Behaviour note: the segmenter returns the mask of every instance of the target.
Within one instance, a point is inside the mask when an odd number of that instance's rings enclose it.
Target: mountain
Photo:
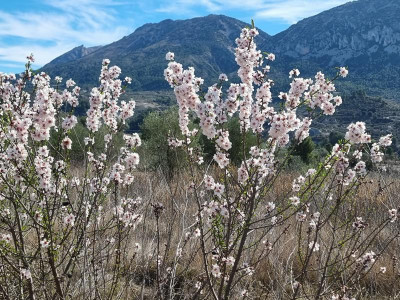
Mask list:
[[[304,76],[312,76],[318,69],[333,76],[336,66],[349,66],[351,76],[339,86],[348,91],[363,89],[369,94],[396,100],[400,98],[400,0],[357,0],[334,8],[298,22],[286,30],[274,36],[270,36],[261,30],[256,40],[261,50],[276,53],[277,59],[273,64],[272,77],[282,84],[278,88],[286,89],[288,84],[287,72],[293,68],[299,68]],[[84,46],[77,47],[52,61],[41,69],[53,76],[58,75],[66,79],[71,77],[80,85],[96,86],[102,59],[109,58],[113,64],[119,65],[123,71],[123,75],[133,77],[131,91],[157,91],[169,88],[163,78],[163,71],[166,66],[165,53],[169,51],[175,52],[176,59],[183,63],[185,67],[194,66],[198,75],[206,79],[206,84],[212,84],[220,73],[226,73],[234,79],[237,68],[233,53],[235,45],[234,40],[246,24],[236,19],[220,15],[209,16],[177,21],[167,20],[153,24],[146,24],[120,40],[102,47],[85,48]]]
[[[236,19],[224,16],[211,15],[204,17],[177,21],[167,20],[154,24],[146,24],[136,30],[131,34],[111,44],[104,46],[84,55],[77,55],[76,59],[68,59],[74,55],[67,54],[78,52],[76,48],[47,64],[41,70],[46,72],[53,76],[58,75],[66,79],[73,78],[79,85],[96,85],[98,78],[103,58],[109,58],[112,64],[116,64],[122,68],[123,76],[129,76],[133,78],[131,88],[135,91],[148,91],[161,90],[170,88],[163,78],[163,71],[166,67],[165,54],[169,51],[175,52],[175,56],[185,67],[194,66],[198,75],[206,79],[206,83],[210,84],[217,79],[220,73],[235,73],[237,69],[234,59],[235,40],[238,36],[242,28],[249,25]],[[257,38],[259,42],[264,43],[271,37],[262,31]]]
[[[338,89],[346,99],[343,105],[333,119],[322,119],[314,124],[323,134],[325,128],[336,130],[343,129],[351,121],[360,119],[368,123],[376,134],[390,130],[400,141],[400,119],[395,116],[400,115],[400,0],[358,0],[334,8],[298,22],[279,34],[271,36],[260,30],[260,35],[255,39],[260,50],[276,53],[277,59],[272,64],[271,78],[276,81],[275,91],[287,90],[289,82],[288,71],[294,68],[300,69],[302,76],[310,77],[320,70],[331,76],[335,74],[337,66],[348,66],[351,72],[347,78],[338,82]],[[82,87],[97,86],[102,59],[107,58],[114,64],[122,68],[122,76],[129,76],[133,78],[132,85],[127,92],[137,100],[140,113],[136,114],[135,127],[140,121],[144,110],[167,106],[174,102],[170,88],[163,78],[163,71],[167,64],[165,54],[169,51],[175,52],[176,59],[186,67],[193,66],[196,70],[196,75],[204,78],[206,86],[215,82],[220,73],[226,73],[231,79],[236,80],[237,65],[234,59],[235,40],[239,35],[242,28],[249,25],[235,19],[220,14],[186,20],[165,20],[159,23],[144,25],[120,40],[105,46],[88,48],[79,46],[52,61],[41,69],[53,76],[59,75],[65,79],[72,78]],[[387,100],[399,100],[397,103]]]
[[[68,63],[73,62],[101,48],[103,46],[96,46],[87,48],[82,45],[77,47],[76,47],[62,55],[56,58],[49,63],[45,66],[48,69],[52,68],[56,68],[60,65]]]
[[[285,72],[296,66],[300,66],[302,72],[311,73],[318,69],[327,69],[336,66],[348,66],[350,70],[350,80],[352,84],[364,89],[370,94],[383,96],[394,99],[400,99],[400,0],[357,0],[323,12],[315,16],[300,21],[286,30],[272,37],[271,42],[272,50],[278,55],[277,60],[280,70]]]
[[[277,53],[295,58],[307,59],[333,66],[345,64],[361,56],[375,64],[377,56],[385,55],[395,63],[395,57],[399,58],[400,50],[400,0],[360,0],[351,2],[323,12],[317,15],[300,21],[286,30],[274,36],[272,42],[274,49]]]

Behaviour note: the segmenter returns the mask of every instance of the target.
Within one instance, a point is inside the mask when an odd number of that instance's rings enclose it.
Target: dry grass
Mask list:
[[[187,193],[187,189],[190,182],[190,176],[184,173],[178,174],[168,183],[160,174],[150,173],[137,174],[135,192],[139,195],[146,195],[143,201],[148,202],[145,221],[136,236],[143,246],[143,252],[141,258],[136,261],[138,272],[143,272],[138,278],[150,277],[154,275],[155,264],[149,267],[148,258],[149,254],[155,255],[155,219],[151,212],[151,203],[163,203],[165,209],[160,219],[162,253],[166,253],[165,263],[166,267],[173,260],[177,245],[182,242],[183,229],[182,222],[188,225],[195,221],[196,203]],[[286,299],[287,294],[291,292],[291,275],[300,272],[300,266],[296,258],[297,241],[294,220],[288,230],[273,248],[267,259],[262,260],[255,273],[251,286],[251,299]],[[399,296],[400,290],[399,278],[400,274],[400,269],[397,263],[400,253],[399,240],[395,239],[384,255],[380,257],[370,273],[363,280],[357,288],[360,299],[394,299]],[[373,228],[379,221],[387,217],[388,208],[398,207],[400,203],[400,180],[397,176],[389,175],[382,177],[372,174],[372,183],[363,186],[355,197],[358,204],[360,215],[366,216],[370,222],[369,227]],[[194,282],[203,276],[201,272],[202,266],[200,253],[189,253],[183,254],[184,260],[179,265],[183,268],[189,260],[189,266],[179,280],[178,288],[187,291]],[[284,174],[265,198],[265,202],[272,201],[283,201],[291,187],[291,183],[296,174]],[[379,249],[381,240],[394,233],[389,228],[381,232],[370,249]],[[147,285],[144,299],[150,299],[155,293],[154,279],[145,281],[152,284]],[[308,278],[310,284],[308,288],[313,289],[312,281],[318,274],[311,274]],[[268,238],[273,241],[281,232],[277,229]],[[325,232],[321,234],[329,241],[331,232]],[[184,292],[176,299],[186,299]],[[386,273],[380,272],[380,267],[386,267]],[[135,284],[142,285],[139,279]]]
[[[142,222],[125,238],[118,287],[118,291],[112,299],[157,299],[157,219],[154,213],[153,204],[162,203],[164,208],[159,219],[160,275],[164,285],[165,299],[171,299],[170,295],[174,295],[173,299],[193,299],[195,282],[204,280],[203,264],[198,241],[186,239],[186,233],[193,231],[196,220],[197,204],[189,188],[191,176],[184,171],[168,181],[158,172],[143,172],[136,173],[134,183],[128,191],[123,191],[129,198],[142,197],[143,205],[140,212],[143,216]],[[258,265],[252,278],[239,283],[231,299],[241,299],[239,291],[244,288],[250,290],[249,299],[288,299],[293,292],[292,279],[301,273],[301,266],[298,256],[298,225],[294,217],[290,217],[284,226],[278,226],[261,239],[265,241],[277,241],[274,246]],[[351,288],[357,295],[357,299],[397,299],[400,295],[400,285],[399,281],[400,271],[400,242],[397,238],[377,261],[368,275]],[[369,221],[368,228],[373,228],[388,216],[388,208],[400,207],[400,178],[392,174],[385,175],[371,174],[372,181],[362,186],[354,197],[359,214]],[[286,172],[276,181],[271,190],[264,198],[261,206],[268,202],[273,202],[278,205],[286,201],[294,179],[298,174]],[[97,262],[103,269],[101,275],[105,293],[111,288],[114,258],[110,253],[110,257],[107,262],[98,256]],[[87,299],[88,292],[84,288],[82,294],[82,271],[76,271],[71,274],[72,278],[72,286],[76,286],[75,292],[69,294],[69,299]],[[398,228],[398,224],[394,223],[389,227],[385,228],[368,248],[378,253],[381,249],[385,238],[391,237]],[[319,274],[315,271],[310,271],[303,286],[305,291],[314,291]],[[254,261],[265,247],[261,242],[257,247],[245,253],[242,261]],[[249,234],[248,245],[255,244],[264,233],[261,231]],[[100,236],[97,244],[99,248],[116,232],[109,230],[108,235]],[[328,245],[332,238],[332,232],[326,230],[321,233],[322,240]],[[334,278],[329,283],[337,288],[341,289],[341,278]],[[320,262],[315,255],[310,264],[310,268],[317,267]],[[182,256],[178,260],[176,254],[178,248],[183,248]],[[83,171],[76,167],[72,174],[79,174]],[[135,243],[140,244],[141,250],[135,251]],[[110,203],[109,212],[109,218],[113,217]],[[380,267],[386,267],[385,274],[380,271]],[[174,270],[176,276],[171,276],[170,268]],[[206,295],[200,295],[205,299],[211,299]],[[324,299],[331,299],[327,294]],[[341,276],[349,275],[344,272]],[[31,239],[38,239],[32,235]]]

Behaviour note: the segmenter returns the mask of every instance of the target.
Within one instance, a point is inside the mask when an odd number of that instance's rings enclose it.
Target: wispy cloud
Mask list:
[[[328,9],[338,6],[350,1],[348,0],[323,0],[325,1],[317,0],[286,0],[284,1],[277,1],[270,3],[266,3],[260,10],[255,13],[255,18],[260,19],[272,19],[281,20],[290,24],[296,23],[298,21],[304,18],[312,16],[317,14]]]
[[[221,5],[218,1],[206,0],[178,0],[174,1],[162,2],[154,11],[163,13],[184,14],[188,14],[193,15],[197,14],[196,8],[200,7],[205,8],[207,12],[216,12],[221,11],[223,7]]]
[[[345,3],[352,0],[249,0],[245,1],[241,0],[232,0],[228,1],[224,0],[180,0],[176,1],[162,1],[159,8],[156,10],[163,12],[170,12],[185,14],[189,12],[195,13],[197,7],[202,6],[210,13],[219,12],[229,10],[239,10],[249,12],[257,19],[272,19],[292,24],[302,19],[319,13],[323,11]]]
[[[0,60],[7,61],[12,64],[25,62],[26,51],[35,53],[37,65],[40,66],[46,63],[76,46],[83,44],[87,46],[106,44],[115,41],[132,32],[133,28],[124,25],[120,25],[120,21],[117,17],[117,11],[112,7],[123,5],[125,3],[116,1],[88,0],[60,0],[56,1],[44,0],[46,10],[30,12],[11,12],[0,11]],[[11,38],[18,38],[23,41],[17,45],[13,45],[7,41]],[[0,62],[0,66],[2,65],[6,67],[6,65]]]
[[[57,44],[53,46],[41,46],[37,44],[26,44],[22,45],[4,47],[0,47],[0,60],[5,61],[12,62],[7,65],[0,61],[0,66],[10,67],[10,65],[18,66],[22,72],[26,60],[26,56],[30,54],[30,53],[34,53],[35,58],[35,62],[34,67],[39,67],[43,65],[48,62],[52,59],[70,50],[76,46],[73,44]]]
[[[215,13],[223,11],[229,9],[235,9],[240,8],[246,10],[255,10],[262,7],[264,0],[250,0],[246,1],[245,6],[243,1],[233,0],[229,1],[221,0],[177,0],[175,1],[160,1],[159,6],[155,11],[161,12],[165,12],[179,14],[196,13],[198,7],[202,7],[210,13]]]

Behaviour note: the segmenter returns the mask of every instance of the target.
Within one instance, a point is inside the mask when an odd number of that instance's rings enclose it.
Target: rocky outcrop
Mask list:
[[[384,52],[392,54],[400,54],[400,1],[396,0],[358,0],[340,6],[303,20],[292,26],[287,30],[277,35],[272,38],[274,52],[294,58],[307,59],[326,57],[326,62],[330,65],[337,63],[345,64],[350,59],[365,55],[373,59],[377,52]]]
[[[58,57],[46,65],[46,67],[50,67],[54,66],[55,68],[58,64],[62,64],[72,62],[92,53],[101,48],[103,46],[99,46],[91,47],[87,48],[82,45],[77,47],[76,47],[62,55]]]

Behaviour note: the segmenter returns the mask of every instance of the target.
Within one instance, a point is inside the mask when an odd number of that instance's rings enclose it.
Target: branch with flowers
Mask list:
[[[320,114],[331,115],[342,102],[341,97],[332,95],[335,91],[334,80],[348,75],[348,70],[342,66],[332,80],[328,79],[320,72],[312,79],[299,78],[300,70],[291,70],[288,77],[293,78],[289,92],[278,94],[284,105],[278,111],[274,106],[271,88],[274,83],[268,76],[270,69],[269,61],[275,60],[275,55],[257,50],[255,41],[258,31],[254,28],[244,28],[236,42],[235,57],[239,67],[238,73],[241,83],[229,85],[226,89],[227,95],[223,96],[224,83],[229,79],[222,73],[218,83],[208,88],[207,93],[201,93],[202,78],[196,77],[193,68],[184,70],[182,65],[175,61],[173,53],[167,53],[168,67],[164,72],[165,78],[174,90],[179,109],[179,122],[182,138],[170,138],[171,147],[182,147],[187,150],[191,177],[190,189],[197,206],[196,230],[192,233],[199,241],[202,256],[204,277],[197,286],[206,298],[227,299],[238,295],[251,297],[251,292],[244,287],[252,287],[252,276],[263,261],[268,260],[273,250],[289,231],[295,232],[297,241],[291,268],[296,264],[298,271],[291,276],[291,292],[285,295],[284,299],[311,298],[319,299],[331,295],[347,298],[349,288],[342,292],[339,282],[344,286],[356,285],[368,272],[380,253],[367,252],[376,238],[397,216],[397,210],[392,208],[376,229],[366,230],[363,218],[356,213],[360,204],[353,201],[357,191],[366,184],[367,172],[363,154],[368,153],[375,164],[382,161],[383,149],[391,144],[391,135],[384,136],[369,149],[372,137],[365,132],[365,123],[359,122],[349,125],[345,140],[334,146],[331,154],[315,169],[310,169],[305,176],[300,176],[294,180],[292,190],[281,199],[266,203],[269,194],[280,179],[290,154],[278,162],[275,154],[288,145],[300,143],[308,137],[312,120]],[[229,151],[232,145],[225,125],[235,114],[239,115],[242,143],[243,160],[238,168],[229,160]],[[216,153],[213,158],[216,169],[201,168],[202,154],[193,151],[192,142],[197,134],[202,134],[214,143]],[[257,137],[257,144],[247,154],[245,150],[245,134],[251,130]],[[308,115],[302,118],[296,113],[301,106],[308,107]],[[385,248],[399,235],[397,230],[396,234],[383,241],[381,247]],[[198,119],[199,128],[190,128],[190,118]],[[305,285],[310,283],[309,276],[316,276],[311,289]],[[324,236],[328,230],[332,235],[327,240]]]
[[[119,79],[121,69],[103,60],[98,87],[91,90],[85,124],[88,134],[80,137],[75,130],[78,122],[74,112],[79,103],[80,89],[71,78],[61,90],[62,78],[56,76],[54,83],[46,73],[32,74],[33,55],[29,56],[25,72],[18,77],[0,73],[0,292],[1,299],[143,299],[148,296],[158,299],[257,299],[260,273],[267,274],[271,284],[263,287],[273,299],[348,299],[362,296],[365,291],[363,282],[371,274],[384,274],[386,266],[375,267],[399,236],[397,221],[399,214],[392,201],[378,205],[386,213],[378,218],[359,199],[359,194],[373,185],[369,177],[378,177],[367,170],[365,156],[369,156],[374,164],[382,164],[385,148],[391,145],[390,134],[373,141],[362,122],[350,123],[344,140],[338,142],[324,160],[304,174],[287,174],[291,145],[296,145],[308,138],[312,120],[321,115],[332,115],[342,102],[341,96],[334,96],[336,80],[349,74],[345,67],[338,68],[337,75],[330,80],[319,71],[313,79],[301,78],[298,69],[290,71],[290,89],[274,98],[271,91],[274,83],[269,77],[270,65],[275,59],[275,54],[258,51],[255,43],[258,32],[254,26],[243,29],[236,43],[235,55],[240,83],[227,85],[228,75],[221,74],[218,82],[202,92],[203,79],[195,76],[194,68],[184,69],[171,52],[165,55],[169,62],[164,74],[175,94],[178,106],[180,135],[167,137],[170,148],[183,148],[187,155],[186,178],[175,183],[155,173],[147,174],[138,168],[140,161],[138,152],[142,142],[138,134],[123,134],[124,124],[134,114],[135,102],[119,100],[131,78]],[[239,117],[242,161],[237,165],[229,159],[233,144],[226,123]],[[194,142],[202,134],[215,148],[213,159],[209,162]],[[78,167],[71,162],[72,140],[79,144],[83,159]],[[392,184],[378,178],[379,188],[374,195],[378,198]],[[256,136],[256,145],[247,150],[246,135],[250,132]],[[121,135],[125,146],[118,148],[116,141]],[[100,135],[103,140],[100,147],[95,145]],[[276,191],[282,185],[288,186],[282,191]],[[301,107],[306,107],[305,113],[299,113]]]

